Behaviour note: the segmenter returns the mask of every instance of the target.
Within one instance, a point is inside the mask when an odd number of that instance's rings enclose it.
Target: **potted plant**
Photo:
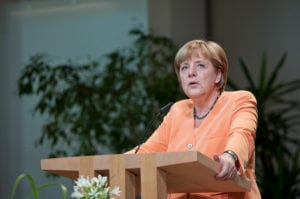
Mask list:
[[[115,153],[122,152],[135,146],[143,135],[149,121],[162,105],[184,96],[178,86],[178,82],[173,70],[173,61],[177,48],[172,40],[164,37],[160,37],[145,33],[139,29],[132,29],[129,34],[136,38],[132,46],[114,51],[105,56],[101,59],[80,65],[71,62],[64,64],[51,64],[51,60],[46,56],[38,54],[31,57],[29,62],[23,70],[18,82],[19,96],[37,95],[39,99],[34,109],[35,113],[44,114],[49,117],[43,126],[41,136],[35,144],[42,145],[46,142],[50,142],[51,150],[49,157],[54,157],[72,155],[84,155],[99,154],[108,150]],[[155,124],[149,127],[154,128]],[[72,154],[67,153],[72,150]]]
[[[257,100],[258,114],[258,126],[256,136],[256,154],[258,183],[262,194],[262,198],[296,198],[300,193],[299,183],[300,181],[300,173],[299,154],[300,150],[299,141],[299,135],[297,138],[297,129],[300,125],[300,103],[299,99],[289,97],[291,93],[299,91],[300,87],[300,79],[289,80],[285,82],[278,80],[280,70],[284,67],[284,63],[288,54],[283,55],[268,77],[267,70],[267,56],[264,54],[261,61],[259,79],[256,84],[245,61],[241,58],[239,61],[246,79],[248,83],[248,87],[242,88],[229,79],[228,83],[229,87],[235,90],[245,89],[251,91],[255,96]]]

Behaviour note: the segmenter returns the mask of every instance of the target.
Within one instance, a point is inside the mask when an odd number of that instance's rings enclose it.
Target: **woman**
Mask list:
[[[197,150],[209,157],[220,163],[221,167],[219,173],[215,176],[216,180],[228,180],[232,179],[237,175],[242,175],[248,178],[251,182],[251,191],[244,193],[199,193],[177,194],[169,194],[168,198],[172,199],[199,198],[209,198],[218,199],[223,198],[246,199],[256,199],[261,197],[255,179],[255,136],[257,124],[257,118],[256,99],[249,91],[240,91],[230,92],[224,91],[227,78],[228,63],[224,50],[216,43],[211,41],[193,40],[181,47],[176,55],[174,64],[175,70],[182,88],[184,92],[189,99],[182,100],[174,103],[169,112],[165,117],[162,123],[149,139],[140,147],[139,153]]]

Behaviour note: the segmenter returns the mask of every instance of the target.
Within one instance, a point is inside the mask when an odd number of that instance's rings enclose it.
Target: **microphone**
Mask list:
[[[166,114],[169,110],[173,104],[173,102],[170,102],[164,106],[159,110],[159,114],[162,115]]]
[[[138,145],[135,151],[135,155],[139,150],[141,145],[145,140],[146,139],[148,134],[149,134],[150,129],[153,125],[156,120],[157,120],[159,116],[165,115],[170,109],[173,104],[173,102],[170,102],[161,108],[160,109],[158,113],[154,116],[148,124],[145,132],[144,133],[144,134],[141,140],[140,140]]]

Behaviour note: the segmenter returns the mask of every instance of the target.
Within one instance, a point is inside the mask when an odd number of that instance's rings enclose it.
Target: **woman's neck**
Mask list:
[[[202,97],[202,98],[196,101],[197,100],[193,100],[194,102],[194,109],[195,113],[199,118],[203,117],[203,120],[206,117],[213,108],[218,99],[220,95],[220,91],[216,91],[210,94],[210,95],[206,97]]]
[[[203,103],[203,105],[199,103],[196,106],[196,102],[194,105],[193,115],[194,119],[194,124],[195,132],[197,132],[197,130],[203,121],[209,114],[215,105],[219,98],[221,94],[221,92],[217,92],[215,93],[209,97],[207,101],[203,101],[208,103]],[[199,111],[197,113],[197,110],[203,110],[199,113]],[[198,105],[200,104],[201,106]]]

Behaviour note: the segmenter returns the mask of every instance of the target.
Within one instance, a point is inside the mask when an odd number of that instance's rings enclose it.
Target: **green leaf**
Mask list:
[[[259,90],[259,95],[262,96],[265,94],[265,87],[266,75],[267,61],[267,57],[265,53],[264,52],[262,59],[262,61],[260,69],[260,73],[258,92]]]
[[[242,58],[241,59],[240,57],[239,62],[241,66],[245,76],[249,84],[251,90],[255,91],[256,89],[256,88],[255,84],[253,80],[246,64]]]
[[[28,174],[24,173],[24,174],[19,175],[15,181],[15,183],[14,184],[10,195],[10,199],[13,199],[15,195],[17,188],[22,179],[26,178],[29,183],[31,187],[32,194],[34,198],[35,199],[39,199],[39,195],[37,186],[36,185],[32,176]]]
[[[280,59],[278,63],[275,67],[271,74],[266,87],[266,92],[271,93],[273,89],[272,89],[275,82],[277,80],[278,74],[280,70],[284,65],[285,59],[286,61],[287,53],[284,53]]]
[[[68,197],[67,190],[66,186],[60,183],[54,182],[50,183],[48,183],[38,187],[38,189],[37,187],[38,191],[40,191],[47,188],[55,186],[59,186],[61,190],[62,194],[62,199],[67,199]]]

